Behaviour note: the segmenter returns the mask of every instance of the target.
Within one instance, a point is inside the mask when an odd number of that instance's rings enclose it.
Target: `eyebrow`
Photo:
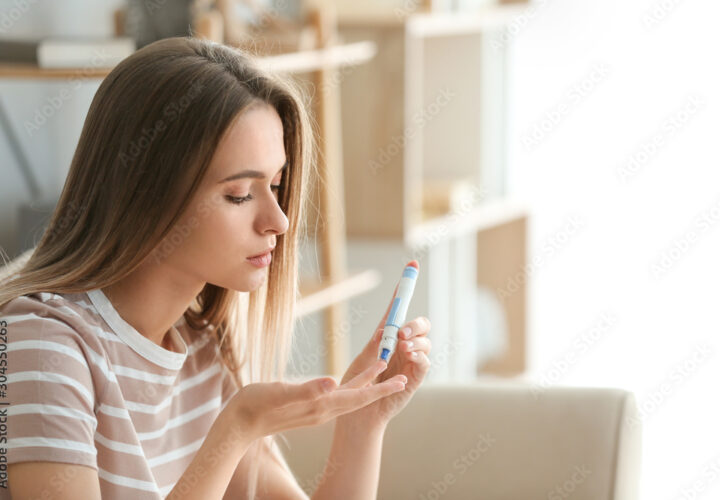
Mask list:
[[[222,183],[237,179],[244,178],[265,179],[265,175],[263,172],[255,170],[245,170],[227,177],[219,181],[218,183]],[[278,171],[275,175],[286,169],[288,162],[286,161],[285,163]]]

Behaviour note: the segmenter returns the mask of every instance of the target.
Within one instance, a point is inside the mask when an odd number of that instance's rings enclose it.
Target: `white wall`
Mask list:
[[[671,0],[544,0],[530,13],[515,21],[507,40],[513,51],[511,151],[512,189],[527,198],[532,208],[530,261],[538,260],[530,269],[530,359],[532,375],[538,383],[624,387],[638,394],[644,426],[644,457],[643,498],[718,498],[720,459],[720,406],[717,389],[720,378],[718,296],[720,241],[720,154],[718,150],[720,83],[717,49],[720,45],[718,2]],[[668,269],[657,272],[656,263],[665,258]]]

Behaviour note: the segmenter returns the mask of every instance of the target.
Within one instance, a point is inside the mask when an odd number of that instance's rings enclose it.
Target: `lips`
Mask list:
[[[250,264],[258,268],[264,268],[270,265],[272,258],[272,252],[269,250],[264,253],[257,256],[252,257],[248,257],[247,260]]]

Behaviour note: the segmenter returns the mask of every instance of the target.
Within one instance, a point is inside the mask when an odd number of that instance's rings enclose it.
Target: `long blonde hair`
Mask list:
[[[16,297],[37,292],[76,293],[109,286],[132,272],[171,232],[199,186],[222,135],[236,117],[254,103],[263,102],[272,105],[281,118],[288,166],[279,190],[279,204],[290,222],[286,233],[279,235],[266,282],[254,292],[239,292],[207,284],[183,315],[192,329],[212,328],[222,356],[222,362],[231,372],[238,388],[247,383],[283,380],[291,348],[294,308],[297,293],[298,239],[305,230],[304,204],[307,179],[315,165],[312,125],[303,104],[300,85],[259,69],[248,53],[217,43],[189,37],[172,37],[146,45],[118,64],[103,80],[92,101],[59,201],[38,244],[15,262],[0,284],[0,307]],[[247,496],[254,498],[263,444],[273,449],[275,435],[257,440],[248,451],[252,459]],[[286,467],[283,456],[272,454]]]

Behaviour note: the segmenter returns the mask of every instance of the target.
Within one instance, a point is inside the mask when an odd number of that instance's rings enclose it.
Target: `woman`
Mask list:
[[[429,370],[429,321],[422,316],[406,323],[408,334],[389,363],[376,360],[383,322],[338,384],[329,376],[298,384],[283,382],[291,344],[293,309],[297,288],[297,246],[307,179],[313,162],[311,129],[296,86],[258,70],[247,56],[224,45],[179,36],[150,43],[120,63],[103,81],[91,104],[61,197],[41,240],[21,269],[0,284],[0,319],[6,329],[9,487],[14,499],[43,497],[66,498],[255,498],[308,498],[294,479],[273,438],[278,432],[337,419],[329,463],[313,498],[372,498],[377,490],[382,437],[389,420],[405,406]]]

